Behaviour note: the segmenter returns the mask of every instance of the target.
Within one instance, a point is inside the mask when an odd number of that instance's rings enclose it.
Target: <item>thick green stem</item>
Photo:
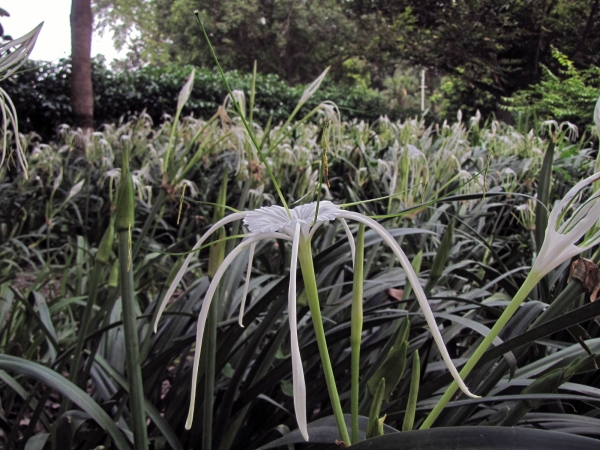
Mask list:
[[[148,450],[148,443],[145,408],[138,334],[134,303],[134,291],[129,230],[118,230],[119,240],[119,277],[122,299],[124,338],[129,386],[132,423],[132,429],[134,437],[134,447],[138,450]]]
[[[354,264],[354,278],[351,317],[351,413],[352,435],[352,444],[359,443],[359,390],[360,350],[363,321],[363,277],[364,255],[364,242],[365,224],[360,224],[356,240],[356,254]]]
[[[301,237],[298,250],[298,256],[302,273],[317,342],[332,406],[341,439],[347,443],[351,442],[346,425],[339,397],[327,346],[324,328],[321,314],[313,262],[310,240]]]
[[[467,362],[460,372],[461,378],[465,379],[476,365],[479,360],[511,318],[531,291],[543,277],[534,272],[530,272],[527,278],[521,287],[490,331]],[[444,394],[422,424],[420,429],[427,429],[431,427],[444,408],[458,389],[458,385],[455,380],[448,388]]]

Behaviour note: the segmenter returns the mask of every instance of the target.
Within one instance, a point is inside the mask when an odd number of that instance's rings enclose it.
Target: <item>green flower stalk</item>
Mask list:
[[[229,266],[244,249],[264,239],[280,239],[292,242],[292,251],[288,300],[288,314],[290,330],[294,401],[297,422],[303,437],[308,440],[306,409],[306,389],[298,340],[296,309],[296,282],[297,260],[300,264],[331,401],[341,439],[350,444],[350,440],[342,411],[325,340],[325,335],[321,318],[310,243],[315,232],[325,222],[340,220],[350,241],[353,260],[356,252],[353,239],[345,219],[354,220],[372,228],[391,249],[400,262],[415,293],[442,357],[460,387],[467,395],[474,397],[463,383],[448,353],[423,290],[409,260],[393,236],[381,225],[372,219],[356,212],[344,211],[329,201],[320,201],[318,208],[316,202],[302,205],[288,211],[280,206],[261,207],[257,210],[232,214],[215,223],[195,245],[194,250],[199,249],[212,233],[230,222],[242,219],[250,233],[224,260],[216,272],[206,294],[197,323],[196,349],[193,366],[191,399],[186,428],[191,428],[194,410],[200,352],[210,305],[220,280]],[[165,307],[185,273],[194,254],[190,253],[173,281],[160,305],[154,327],[156,332],[158,322]],[[249,264],[251,268],[253,252],[251,250]]]
[[[576,206],[576,202],[585,189],[600,179],[600,173],[596,173],[575,185],[553,209],[549,217],[543,244],[529,274],[521,287],[498,320],[462,369],[459,375],[464,379],[471,371],[531,291],[544,276],[565,262],[584,251],[600,243],[600,230],[595,228],[600,216],[600,189],[596,190],[590,197]],[[448,388],[421,426],[422,430],[430,427],[456,392],[458,386],[455,381]],[[593,228],[596,229],[586,237],[586,233]]]
[[[140,450],[148,449],[148,439],[146,423],[146,416],[142,377],[137,326],[137,319],[135,313],[135,301],[131,246],[131,231],[134,226],[135,216],[135,206],[133,182],[129,169],[128,152],[123,153],[123,166],[119,183],[115,222],[115,228],[118,234],[119,250],[119,280],[123,309],[123,323],[125,347],[129,387],[134,447]]]

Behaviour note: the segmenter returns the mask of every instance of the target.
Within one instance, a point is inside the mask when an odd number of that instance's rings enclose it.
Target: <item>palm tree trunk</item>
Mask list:
[[[72,64],[71,95],[71,103],[73,114],[74,125],[85,130],[93,130],[93,95],[91,65],[91,45],[93,26],[93,18],[91,6],[91,0],[72,0],[71,19]]]

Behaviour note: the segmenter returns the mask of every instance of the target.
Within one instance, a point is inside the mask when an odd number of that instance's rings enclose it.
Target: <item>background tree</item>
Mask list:
[[[557,48],[582,69],[600,63],[596,48],[600,42],[600,26],[598,22],[599,0],[512,0],[500,2],[489,0],[403,0],[392,2],[385,0],[355,0],[347,3],[357,18],[367,16],[377,17],[379,25],[376,30],[379,41],[386,41],[391,62],[401,59],[418,66],[433,67],[451,77],[450,86],[456,107],[484,108],[491,111],[502,97],[506,97],[539,81],[542,73],[541,65],[556,67],[557,63],[552,56],[552,49]],[[367,59],[373,59],[375,55],[366,55]]]
[[[118,43],[125,44],[128,36],[138,36],[128,43],[134,48],[136,58],[153,63],[170,62],[203,66],[212,63],[193,11],[199,6],[205,25],[223,65],[227,69],[251,70],[255,59],[261,72],[275,73],[291,83],[312,81],[327,66],[332,66],[332,72],[342,73],[343,61],[360,54],[360,49],[369,43],[370,37],[367,30],[360,27],[360,23],[350,17],[344,3],[337,0],[305,1],[257,0],[208,0],[199,4],[193,0],[157,0],[151,3],[140,0],[97,0],[95,4],[100,27],[109,27],[115,32]],[[136,44],[141,41],[145,43],[142,51]]]
[[[310,81],[327,66],[332,65],[331,77],[338,80],[351,79],[347,74],[359,65],[372,87],[383,89],[385,79],[393,74],[398,65],[430,68],[449,77],[446,82],[447,98],[454,108],[481,109],[485,112],[495,111],[499,100],[540,81],[542,65],[557,68],[551,52],[554,47],[571,59],[578,68],[583,69],[599,63],[597,49],[600,43],[599,0],[511,0],[500,2],[493,0],[285,0],[207,0],[199,4],[193,0],[95,0],[100,27],[111,27],[124,44],[127,36],[137,36],[128,44],[135,50],[135,62],[211,64],[192,11],[199,6],[216,49],[226,68],[250,71],[255,59],[262,72],[278,74],[290,83]],[[348,63],[360,59],[361,64]]]
[[[72,64],[71,81],[71,103],[73,114],[74,125],[88,130],[93,129],[93,94],[91,60],[91,44],[93,28],[93,16],[91,6],[91,0],[72,0],[71,21]]]

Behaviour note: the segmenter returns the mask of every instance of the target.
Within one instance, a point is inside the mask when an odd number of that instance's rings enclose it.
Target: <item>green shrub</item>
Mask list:
[[[97,59],[93,61],[94,107],[95,125],[117,122],[120,118],[138,114],[145,110],[155,123],[159,123],[165,114],[175,110],[179,90],[193,67],[168,66],[164,67],[147,66],[135,71],[112,71],[105,66],[103,59]],[[25,70],[14,76],[5,83],[5,89],[14,101],[22,126],[22,132],[35,131],[45,139],[53,137],[57,126],[63,123],[72,124],[70,102],[70,61],[64,59],[55,64],[43,64],[39,62],[30,62]],[[371,121],[385,114],[397,119],[398,111],[388,109],[380,96],[365,87],[350,87],[326,82],[304,107],[307,112],[325,99],[336,103],[346,118],[352,117]],[[290,87],[276,75],[258,75],[256,85],[256,102],[254,116],[258,122],[264,125],[272,114],[274,124],[286,119],[294,108],[301,96],[305,86]],[[215,70],[197,69],[193,93],[183,112],[184,116],[192,113],[195,117],[207,118],[213,115],[226,96],[226,92]],[[251,75],[233,71],[226,74],[233,89],[241,89],[248,97],[251,84]]]
[[[540,82],[516,93],[512,97],[503,99],[507,104],[504,108],[510,111],[535,115],[540,120],[554,119],[559,122],[566,121],[576,124],[580,129],[591,126],[595,103],[600,95],[600,68],[595,66],[582,70],[577,69],[573,63],[568,57],[557,50],[553,48],[553,55],[562,69],[560,69],[558,74],[554,74],[548,67],[542,66],[543,74]]]

